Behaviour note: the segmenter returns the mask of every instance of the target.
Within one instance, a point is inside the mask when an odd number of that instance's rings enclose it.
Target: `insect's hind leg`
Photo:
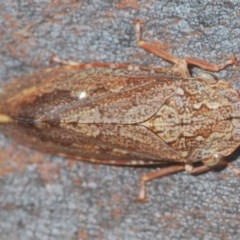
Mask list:
[[[113,69],[124,70],[132,72],[137,71],[135,72],[140,71],[153,72],[159,70],[158,68],[154,68],[146,66],[141,66],[130,64],[120,63],[100,62],[96,62],[84,63],[75,61],[67,60],[63,60],[58,57],[54,55],[54,56],[51,57],[50,62],[55,63],[61,64],[69,67],[73,69],[83,70],[88,69],[95,69],[100,68]]]
[[[100,68],[119,69],[126,69],[130,71],[131,70],[139,70],[137,66],[129,64],[115,63],[100,62],[96,62],[84,63],[75,61],[67,60],[60,59],[60,58],[54,55],[54,56],[51,57],[50,62],[56,63],[71,67],[71,68],[80,69],[78,70],[83,69]]]

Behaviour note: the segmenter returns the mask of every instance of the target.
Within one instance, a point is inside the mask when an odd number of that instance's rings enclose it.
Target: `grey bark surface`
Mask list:
[[[135,202],[139,189],[139,180],[141,175],[155,169],[95,165],[43,154],[16,144],[0,134],[0,240],[55,240],[59,239],[70,240],[104,239],[108,240],[121,239],[131,240],[148,239],[240,239],[240,192],[239,188],[240,180],[231,170],[213,171],[197,176],[181,173],[162,178],[148,184],[148,202],[143,204]],[[95,0],[83,1],[50,0],[42,1],[0,1],[0,79],[3,83],[20,76],[51,65],[48,60],[54,54],[63,59],[85,62],[98,61],[161,66],[170,65],[139,48],[136,43],[134,27],[134,21],[139,19],[144,22],[144,40],[158,40],[168,45],[170,50],[179,57],[189,56],[204,59],[213,63],[222,63],[234,53],[240,60],[240,38],[239,1],[199,1],[195,0],[173,1],[142,0],[100,1]],[[222,71],[217,76],[230,82],[239,89],[239,65]],[[240,167],[239,152],[230,158],[236,168]]]

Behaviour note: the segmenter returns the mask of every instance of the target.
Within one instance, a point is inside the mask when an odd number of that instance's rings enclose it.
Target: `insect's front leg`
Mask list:
[[[211,170],[211,167],[204,165],[198,167],[194,167],[190,164],[184,164],[180,165],[176,165],[164,168],[159,169],[153,172],[148,173],[142,176],[140,182],[140,189],[139,196],[137,200],[140,202],[146,202],[147,200],[147,194],[146,183],[158,178],[164,177],[164,176],[179,172],[184,171],[186,171],[193,175],[203,173],[208,171]]]
[[[193,65],[208,71],[218,72],[228,66],[233,64],[237,64],[237,58],[233,55],[232,58],[228,60],[224,63],[216,65],[217,64],[212,64],[203,60],[195,58],[187,57],[186,57],[182,59],[176,57],[168,52],[166,46],[163,44],[159,42],[149,42],[151,43],[145,42],[142,38],[141,25],[140,21],[136,21],[136,32],[137,42],[139,46],[147,51],[152,53],[174,64],[175,66],[174,72],[175,71],[179,72],[182,76],[183,77],[189,77],[190,75],[187,65]]]
[[[148,173],[142,176],[141,180],[140,181],[140,191],[138,199],[138,201],[142,202],[146,202],[147,200],[146,186],[147,182],[151,181],[158,178],[178,172],[185,171],[193,175],[204,173],[216,168],[231,166],[231,168],[233,168],[228,162],[224,160],[220,154],[216,153],[213,157],[203,161],[203,165],[195,167],[190,163],[185,163],[181,165],[176,165],[160,169],[156,171]],[[239,170],[238,173],[239,175]]]
[[[176,165],[168,167],[159,169],[153,172],[148,173],[142,176],[140,182],[140,191],[139,196],[137,200],[141,202],[146,202],[147,200],[146,186],[147,182],[151,181],[158,178],[178,172],[184,171],[185,169],[185,165]]]

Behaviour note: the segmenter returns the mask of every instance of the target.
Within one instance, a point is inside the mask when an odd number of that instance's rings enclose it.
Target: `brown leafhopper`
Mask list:
[[[136,23],[138,45],[148,51],[153,53],[174,64],[171,68],[148,67],[109,63],[97,63],[85,64],[69,62],[63,66],[46,69],[20,79],[6,86],[0,97],[0,125],[3,132],[20,142],[49,153],[94,163],[130,166],[157,166],[163,164],[168,166],[146,174],[141,178],[140,200],[146,200],[146,182],[169,174],[185,170],[193,174],[203,172],[221,164],[226,156],[230,155],[239,146],[240,138],[240,94],[228,83],[208,76],[191,77],[188,68],[188,63],[209,71],[219,71],[227,66],[237,62],[235,57],[221,65],[213,65],[198,59],[190,58],[179,59],[167,52],[160,43],[147,43],[141,39],[140,24]]]

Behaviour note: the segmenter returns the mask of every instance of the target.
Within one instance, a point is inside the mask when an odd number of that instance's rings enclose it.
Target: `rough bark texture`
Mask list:
[[[229,169],[193,177],[184,172],[151,182],[148,188],[149,202],[144,204],[134,202],[139,190],[139,177],[152,169],[105,166],[96,165],[68,160],[40,153],[20,146],[0,134],[0,226],[1,240],[56,239],[74,240],[97,239],[218,239],[239,239],[240,204],[239,178]],[[97,61],[134,63],[138,64],[167,65],[163,61],[139,49],[136,43],[133,21],[139,19],[144,21],[144,40],[158,39],[167,44],[176,56],[189,56],[202,58],[215,63],[223,62],[234,53],[240,58],[240,38],[239,1],[206,1],[189,0],[181,1],[131,0],[99,1],[93,0],[85,1],[63,0],[33,1],[0,1],[0,8],[0,64],[0,73],[1,83],[49,65],[48,60],[52,54],[57,54],[60,58],[86,62]],[[218,76],[232,83],[236,88],[240,87],[238,82],[239,66],[222,71]],[[235,167],[240,167],[238,152],[231,159]]]

